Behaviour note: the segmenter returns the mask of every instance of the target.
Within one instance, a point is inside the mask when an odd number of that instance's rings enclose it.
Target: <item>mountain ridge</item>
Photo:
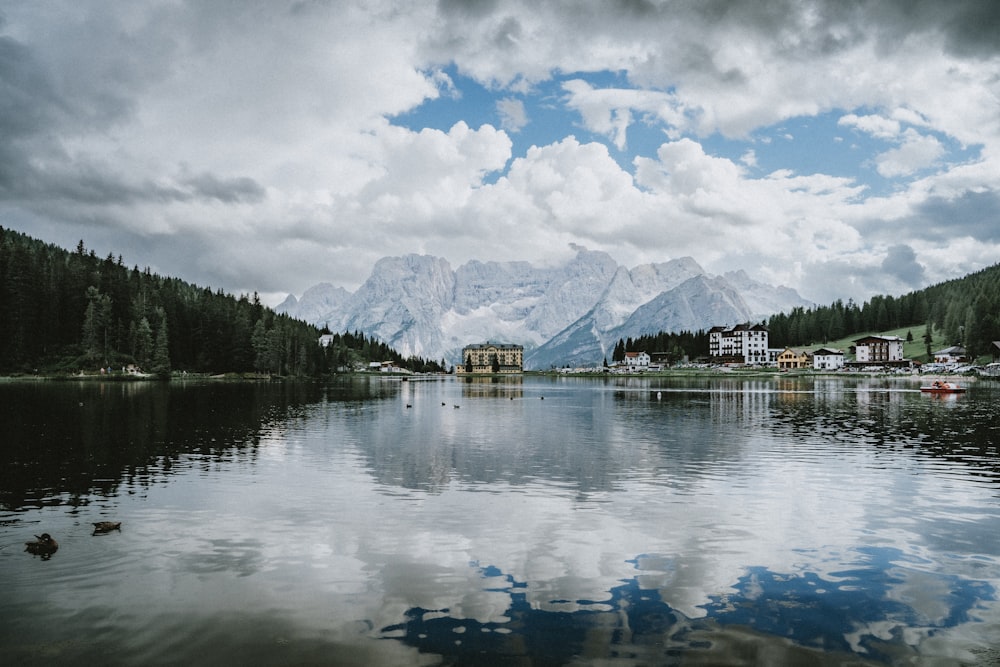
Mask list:
[[[452,365],[460,363],[462,346],[491,339],[525,346],[525,369],[542,369],[557,365],[593,365],[602,362],[618,339],[665,331],[700,330],[716,325],[759,320],[798,306],[811,307],[793,288],[763,284],[740,270],[717,276],[709,275],[691,256],[626,268],[604,252],[573,245],[576,254],[562,265],[537,266],[525,261],[504,262],[471,260],[454,269],[444,258],[415,254],[379,259],[366,281],[354,292],[322,282],[309,288],[298,298],[291,294],[274,310],[335,331],[359,330],[376,336],[404,354],[441,359]]]

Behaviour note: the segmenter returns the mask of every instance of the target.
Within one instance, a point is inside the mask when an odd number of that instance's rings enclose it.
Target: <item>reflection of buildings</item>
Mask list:
[[[508,376],[500,377],[495,375],[483,376],[466,375],[462,381],[462,397],[467,398],[520,398],[524,397],[523,384],[523,378],[519,376]]]
[[[456,366],[456,373],[501,374],[521,373],[523,369],[523,346],[514,344],[488,343],[468,345],[462,349],[462,362]]]
[[[715,386],[718,390],[711,394],[710,407],[714,420],[728,424],[737,424],[744,428],[762,424],[767,421],[773,396],[771,383],[763,380],[735,380],[718,382]]]

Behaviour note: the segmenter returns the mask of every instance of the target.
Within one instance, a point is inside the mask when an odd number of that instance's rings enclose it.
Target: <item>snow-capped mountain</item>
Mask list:
[[[576,256],[562,266],[538,267],[526,262],[469,262],[453,270],[443,258],[421,255],[382,258],[356,293],[324,282],[309,289],[299,298],[290,295],[276,310],[335,331],[361,331],[376,336],[405,355],[413,355],[458,364],[462,346],[487,340],[524,344],[526,369],[547,368],[554,365],[583,365],[600,363],[619,339],[664,331],[699,330],[716,325],[758,320],[796,306],[812,306],[789,287],[775,287],[755,281],[741,271],[711,277],[690,257],[626,269],[605,253],[575,246]]]

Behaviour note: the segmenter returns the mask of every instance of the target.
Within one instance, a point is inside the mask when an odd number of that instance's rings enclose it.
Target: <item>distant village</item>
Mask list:
[[[775,368],[783,372],[796,370],[878,372],[902,371],[911,372],[917,368],[927,371],[965,372],[973,369],[963,347],[957,346],[946,347],[933,353],[933,362],[921,363],[904,357],[904,340],[896,336],[868,335],[856,340],[848,351],[823,346],[815,349],[770,347],[768,331],[764,325],[747,323],[734,326],[713,326],[708,333],[708,347],[706,356],[695,360],[683,360],[682,365],[700,367],[748,367]],[[485,342],[465,346],[462,351],[462,362],[453,367],[456,375],[518,374],[523,372],[524,347],[516,344]],[[667,353],[640,351],[626,351],[622,359],[603,366],[557,369],[561,372],[597,372],[617,374],[629,374],[662,371],[670,366]],[[391,362],[370,362],[367,371],[385,373],[410,373]],[[1000,341],[993,341],[993,362],[979,372],[986,374],[1000,374]],[[320,345],[329,344],[321,338]]]

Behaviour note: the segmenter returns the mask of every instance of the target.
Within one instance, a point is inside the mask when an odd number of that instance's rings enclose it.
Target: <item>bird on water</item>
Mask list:
[[[116,530],[121,531],[121,522],[103,521],[93,523],[94,529],[93,535],[109,533]]]
[[[51,556],[54,552],[58,550],[58,543],[46,532],[41,535],[36,535],[36,540],[27,542],[25,550],[32,554],[42,556],[44,560]]]

